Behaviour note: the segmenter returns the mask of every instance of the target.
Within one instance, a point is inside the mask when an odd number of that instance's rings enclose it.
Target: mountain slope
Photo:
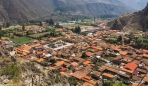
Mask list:
[[[132,8],[136,11],[141,10],[145,7],[147,2],[148,2],[148,0],[118,0],[120,1],[126,5]]]
[[[46,18],[50,16],[52,15],[50,14],[55,14],[56,17],[62,16],[60,14],[58,15],[56,14],[61,13],[65,15],[73,15],[89,17],[97,17],[101,15],[104,16],[104,15],[109,16],[118,16],[124,13],[130,12],[130,9],[128,8],[123,4],[119,1],[115,0],[0,0],[0,21],[2,21],[7,22],[7,21],[11,22],[20,21],[24,21],[36,19],[41,19]]]
[[[145,31],[148,29],[148,3],[147,6],[142,10],[141,11],[129,14],[126,14],[122,16],[115,20],[111,28],[112,29],[122,30],[122,29],[127,31],[128,30],[135,29]]]
[[[52,9],[50,9],[52,5],[50,1],[48,0],[0,0],[0,18],[1,20],[10,21],[16,21],[29,20],[33,18],[36,18],[46,14],[52,11]]]

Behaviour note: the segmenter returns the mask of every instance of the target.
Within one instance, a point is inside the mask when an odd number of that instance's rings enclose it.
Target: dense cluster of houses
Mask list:
[[[147,86],[148,84],[148,77],[147,73],[148,69],[148,50],[141,49],[141,50],[133,48],[133,47],[126,45],[116,45],[107,43],[101,39],[103,39],[108,38],[112,36],[117,36],[122,35],[113,30],[107,30],[101,31],[101,30],[93,34],[93,37],[84,36],[72,33],[71,31],[67,32],[65,36],[64,37],[54,38],[50,38],[44,41],[39,42],[35,42],[31,44],[18,47],[15,47],[14,49],[19,57],[43,64],[45,65],[45,69],[48,70],[59,70],[61,75],[63,76],[70,77],[74,77],[77,79],[84,81],[83,86],[93,86],[97,84],[101,84],[103,80],[110,80],[123,81],[123,82],[132,84],[132,86]],[[54,45],[53,44],[57,47],[61,47],[62,48],[54,49],[54,47],[50,47],[48,45],[50,44]],[[65,46],[68,45],[70,46]]]

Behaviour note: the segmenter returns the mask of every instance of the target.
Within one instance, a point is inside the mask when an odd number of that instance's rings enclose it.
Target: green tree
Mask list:
[[[118,42],[121,42],[122,40],[122,36],[119,36],[117,39]]]
[[[49,25],[54,25],[54,23],[53,19],[50,19],[49,21]]]
[[[2,27],[0,25],[0,40],[3,34],[2,31]]]
[[[88,57],[86,56],[86,52],[83,52],[81,57],[84,58]]]
[[[22,30],[25,31],[25,27],[26,26],[22,25]]]
[[[8,21],[6,24],[6,27],[9,27],[10,25],[10,23]]]
[[[39,24],[39,26],[43,26],[42,21],[40,21]]]
[[[81,33],[81,29],[80,26],[76,26],[78,27],[75,27],[74,32],[77,33]]]

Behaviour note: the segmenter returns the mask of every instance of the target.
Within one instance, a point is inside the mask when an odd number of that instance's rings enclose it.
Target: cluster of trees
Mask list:
[[[76,28],[71,30],[75,33],[81,34],[79,33],[81,33],[81,29],[80,26],[76,26],[78,27],[74,27]]]
[[[136,42],[135,47],[137,48],[141,48],[148,49],[148,38],[137,38],[135,44]]]
[[[54,22],[52,18],[48,20],[46,20],[46,24],[47,22],[50,26],[54,25]]]

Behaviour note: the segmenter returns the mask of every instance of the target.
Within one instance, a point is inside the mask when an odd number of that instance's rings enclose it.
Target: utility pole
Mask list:
[[[33,75],[32,73],[32,86],[33,86],[34,82]]]
[[[39,73],[39,82],[41,85],[40,75]]]

